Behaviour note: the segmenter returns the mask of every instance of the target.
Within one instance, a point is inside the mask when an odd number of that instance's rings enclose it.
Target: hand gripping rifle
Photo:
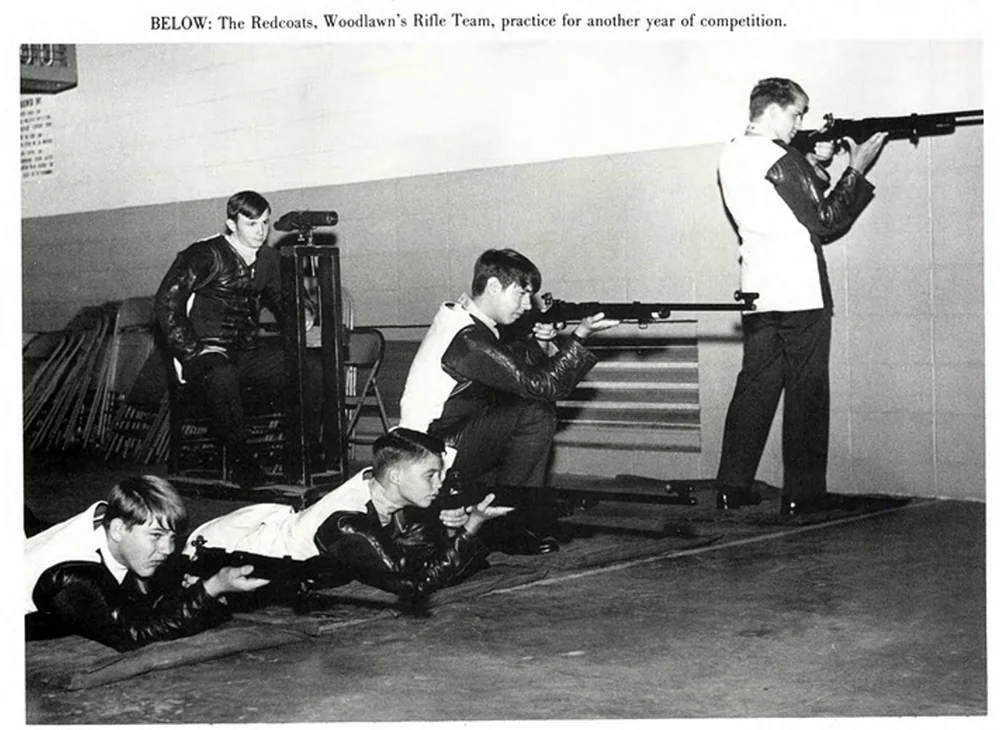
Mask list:
[[[756,309],[755,300],[759,297],[759,293],[736,291],[734,295],[735,303],[652,303],[634,302],[630,303],[592,302],[569,302],[553,298],[550,292],[541,295],[541,306],[531,310],[518,319],[516,324],[529,328],[537,322],[555,324],[578,321],[603,311],[606,319],[635,323],[644,328],[651,323],[666,322],[674,312],[685,311],[752,311]]]
[[[950,134],[959,126],[983,125],[983,109],[931,114],[914,114],[896,117],[873,117],[858,119],[839,119],[830,114],[824,115],[825,125],[820,129],[799,131],[793,139],[790,145],[805,155],[813,151],[816,143],[830,141],[843,145],[842,138],[849,137],[859,144],[877,132],[888,132],[888,139],[908,139],[915,145],[920,137]]]

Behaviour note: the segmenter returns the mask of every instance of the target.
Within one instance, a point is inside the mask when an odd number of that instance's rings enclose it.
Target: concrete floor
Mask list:
[[[89,691],[57,692],[27,688],[28,723],[206,723],[553,719],[922,716],[985,716],[987,710],[985,505],[965,502],[916,503],[892,512],[715,544],[673,557],[646,558],[599,569],[551,576],[546,581],[438,608],[430,618],[391,618],[345,628],[318,639],[153,673]]]

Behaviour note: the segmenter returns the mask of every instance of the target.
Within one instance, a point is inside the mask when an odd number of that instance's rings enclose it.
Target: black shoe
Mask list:
[[[54,525],[56,523],[48,523],[41,520],[29,509],[27,505],[24,505],[24,529],[25,537],[30,537],[43,531]]]
[[[493,548],[508,555],[535,555],[546,554],[559,551],[559,543],[555,538],[548,536],[540,536],[523,525],[510,525],[505,528]]]
[[[329,465],[326,459],[324,448],[322,442],[311,442],[308,447],[308,457],[310,468],[313,473],[321,473],[327,471]]]
[[[256,460],[248,457],[244,457],[236,460],[232,469],[231,481],[243,488],[253,488],[267,486],[277,484],[279,480],[265,472]]]
[[[716,508],[722,510],[734,510],[744,506],[753,506],[761,503],[762,499],[762,495],[750,487],[721,487],[717,490],[716,501]]]
[[[534,526],[531,531],[538,536],[540,540],[553,540],[558,544],[566,544],[572,542],[575,536],[571,527],[562,523],[558,520],[554,520],[543,524],[539,524]]]
[[[784,517],[792,517],[807,514],[813,514],[838,510],[850,510],[857,506],[859,499],[850,497],[828,493],[811,497],[804,497],[800,498],[783,496],[781,502],[780,515]]]
[[[307,489],[301,496],[298,509],[301,511],[307,509],[327,495],[335,487],[332,485],[318,485]]]

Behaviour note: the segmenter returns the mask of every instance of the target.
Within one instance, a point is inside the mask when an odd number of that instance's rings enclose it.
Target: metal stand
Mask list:
[[[327,467],[322,473],[329,476],[332,471],[342,480],[347,474],[347,458],[345,418],[344,363],[345,334],[343,328],[341,280],[338,248],[333,245],[313,245],[313,229],[299,231],[299,242],[282,250],[283,326],[287,387],[284,472],[287,483],[313,487],[317,475],[304,422],[306,358],[319,356],[322,366],[322,441]],[[319,327],[319,342],[315,343],[312,331],[307,342],[307,322],[314,322],[313,328]],[[315,276],[315,292],[310,292],[306,282]]]

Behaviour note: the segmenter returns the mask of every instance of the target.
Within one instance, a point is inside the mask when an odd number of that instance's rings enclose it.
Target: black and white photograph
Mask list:
[[[937,8],[852,0],[822,9],[784,2],[475,2],[408,0],[248,3],[214,1],[18,11],[20,192],[6,197],[20,224],[19,266],[8,266],[9,311],[21,311],[20,377],[9,347],[9,427],[8,480],[24,507],[10,509],[10,585],[20,588],[25,633],[8,638],[11,717],[28,725],[73,725],[618,721],[830,721],[983,727],[988,725],[987,374],[989,274],[986,159],[987,15],[984,2],[961,0]]]

